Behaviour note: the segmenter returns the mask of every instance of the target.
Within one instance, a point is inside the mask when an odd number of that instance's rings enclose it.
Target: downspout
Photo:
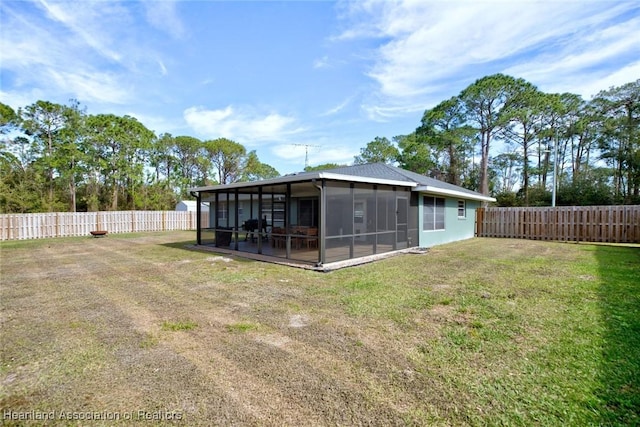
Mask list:
[[[235,228],[234,237],[235,243],[234,248],[237,252],[239,249],[239,244],[238,240],[239,234],[239,191],[237,187],[234,192],[234,230]]]
[[[263,187],[259,185],[258,190],[258,224],[259,230],[257,243],[258,247],[258,254],[262,254],[262,232],[264,226],[266,231],[266,224],[264,224],[262,219],[263,203]],[[251,209],[253,209],[253,194],[251,194]],[[273,213],[272,215],[272,227],[273,225]],[[273,210],[273,203],[272,208]]]
[[[285,218],[286,240],[286,258],[290,260],[291,254],[291,243],[292,239],[291,232],[292,234],[291,223],[291,183],[286,183],[285,206]]]
[[[321,184],[318,184],[315,179],[312,179],[312,185],[318,189],[320,193],[320,197],[319,199],[320,205],[319,222],[318,239],[319,241],[318,246],[320,254],[320,261],[315,265],[318,267],[322,267],[326,260],[325,251],[326,208],[324,187],[325,185],[325,181],[323,178]]]
[[[199,192],[191,191],[190,192],[191,196],[196,198],[197,205],[196,206],[196,227],[197,245],[201,245],[201,196]]]

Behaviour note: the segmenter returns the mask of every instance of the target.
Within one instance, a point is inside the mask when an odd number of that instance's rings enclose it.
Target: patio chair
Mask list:
[[[306,243],[307,249],[316,248],[317,250],[318,246],[318,228],[316,227],[311,227],[306,230],[307,239],[306,237]]]
[[[271,234],[271,241],[272,247],[279,248],[286,248],[286,238],[285,234],[286,230],[280,227],[272,227]]]

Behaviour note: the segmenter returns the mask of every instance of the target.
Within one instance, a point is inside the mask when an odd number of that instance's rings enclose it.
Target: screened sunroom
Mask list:
[[[418,245],[417,194],[410,191],[417,183],[406,181],[325,171],[296,174],[258,182],[248,182],[197,188],[192,191],[201,203],[209,208],[209,219],[200,219],[197,228],[197,245],[217,247],[235,251],[262,255],[316,266],[386,253]]]

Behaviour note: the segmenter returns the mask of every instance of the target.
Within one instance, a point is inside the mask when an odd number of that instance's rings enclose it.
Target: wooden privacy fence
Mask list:
[[[625,206],[579,206],[557,207],[501,207],[481,208],[476,211],[476,236],[483,237],[520,238],[539,240],[577,241],[594,242],[629,243],[640,243],[640,205],[627,205]]]
[[[109,233],[121,233],[150,231],[195,230],[197,225],[197,213],[188,211],[102,211],[98,212],[11,214],[0,214],[0,240],[13,240],[76,236],[89,236],[91,231],[98,230],[105,230]],[[209,213],[202,213],[203,217]]]

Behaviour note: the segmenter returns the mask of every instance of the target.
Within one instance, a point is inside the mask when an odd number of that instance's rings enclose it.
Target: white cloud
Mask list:
[[[343,19],[349,25],[335,40],[347,41],[358,38],[368,38],[378,42],[372,53],[373,59],[367,74],[377,86],[362,106],[372,118],[384,119],[413,110],[401,106],[409,104],[422,104],[423,108],[437,90],[441,92],[443,82],[460,83],[461,87],[450,87],[442,99],[454,95],[477,78],[499,72],[511,72],[518,77],[541,77],[540,81],[532,79],[532,83],[539,84],[551,81],[554,70],[559,68],[561,77],[570,76],[577,81],[581,75],[599,81],[602,73],[592,73],[594,68],[626,67],[639,56],[640,18],[628,18],[638,7],[635,2],[585,2],[491,1],[455,1],[403,0],[393,1],[373,0],[343,3]]]
[[[45,97],[42,91],[35,89],[27,91],[0,91],[0,102],[10,106],[15,110],[32,104],[38,100],[44,99]]]
[[[38,0],[30,14],[16,2],[6,2],[2,4],[3,26],[0,48],[3,72],[7,72],[11,77],[11,91],[41,91],[49,100],[67,100],[73,97],[84,103],[93,101],[120,104],[132,101],[136,95],[135,91],[145,86],[151,78],[167,74],[167,68],[161,56],[148,46],[147,37],[139,37],[144,29],[135,25],[135,9],[126,3],[85,1],[81,2],[63,2]]]
[[[3,29],[0,41],[2,64],[3,69],[28,69],[34,66],[45,65],[49,66],[54,65],[56,59],[65,61],[70,45],[74,47],[72,41],[66,39],[64,43],[57,38],[43,25],[30,21],[8,9],[2,9],[3,17],[2,21]]]
[[[176,11],[176,1],[165,0],[161,1],[154,0],[152,1],[145,1],[144,4],[146,9],[147,19],[152,26],[169,34],[176,39],[184,38],[186,32],[183,24]]]
[[[345,109],[351,102],[353,98],[354,97],[349,97],[339,104],[334,107],[331,108],[325,112],[319,115],[322,116],[320,117],[334,115]]]
[[[72,60],[64,46],[54,40],[46,46],[39,37],[26,39],[15,45],[6,40],[2,45],[2,54],[3,68],[13,71],[16,76],[12,91],[19,92],[27,91],[41,94],[46,90],[48,97],[71,98],[76,98],[84,102],[91,101],[122,103],[129,99],[129,88],[123,87],[123,82],[113,73],[106,71],[98,71],[84,63]],[[75,66],[69,67],[69,63]]]
[[[355,156],[359,154],[359,149],[355,150],[342,145],[341,147],[326,148],[315,155],[309,157],[309,165],[318,165],[327,163],[350,164],[352,163]],[[349,145],[353,147],[355,145],[351,144]]]
[[[322,56],[324,57],[315,60],[313,64],[313,68],[317,69],[326,68],[330,67],[329,59],[328,56]]]
[[[28,22],[14,15],[3,21],[5,28],[0,43],[3,70],[12,72],[14,80],[10,91],[14,93],[20,93],[19,98],[28,99],[27,92],[33,96],[24,106],[45,97],[52,101],[57,98],[65,103],[70,97],[84,102],[92,101],[122,103],[129,99],[130,88],[125,88],[122,79],[112,72],[106,71],[99,71],[86,61],[78,58],[83,46],[75,39],[64,39],[54,36],[44,27]]]
[[[594,79],[587,84],[580,86],[578,90],[572,92],[580,93],[587,100],[594,96],[601,91],[610,89],[612,87],[618,87],[623,85],[638,80],[640,73],[640,61],[638,61],[612,73]]]
[[[575,70],[553,62],[544,67],[533,71],[523,67],[517,67],[507,70],[508,74],[520,76],[535,83],[541,90],[551,93],[562,93],[566,92],[578,94],[587,100],[599,92],[608,89],[612,86],[619,86],[636,80],[640,74],[640,62],[637,61],[616,69],[595,69],[582,72],[580,78],[576,78]]]
[[[359,150],[350,148],[355,144],[345,143],[341,143],[337,141],[320,140],[308,142],[308,157],[309,165],[311,166],[329,163],[346,164],[352,163],[355,156],[359,154]],[[298,170],[304,170],[306,152],[305,151],[305,142],[299,142],[295,144],[280,144],[273,147],[271,152],[285,163],[296,166]]]
[[[48,73],[50,82],[54,84],[60,92],[71,94],[84,102],[94,102],[120,104],[130,101],[130,91],[125,87],[121,85],[113,75],[106,73],[79,70],[78,72],[62,72],[50,69]]]
[[[160,71],[161,75],[165,76],[168,75],[168,71],[164,63],[159,59],[157,61]]]
[[[157,135],[165,133],[169,133],[174,136],[183,135],[184,127],[185,127],[184,123],[180,117],[172,117],[160,116],[149,114],[141,114],[143,113],[124,110],[123,114],[134,117],[146,127]]]
[[[413,113],[422,112],[426,109],[423,103],[411,104],[401,104],[403,103],[392,101],[394,102],[372,103],[364,103],[360,106],[370,120],[381,122],[388,122],[399,116]]]
[[[117,3],[101,3],[98,8],[93,2],[74,2],[70,8],[68,3],[50,2],[40,0],[39,4],[46,12],[51,20],[56,21],[65,26],[96,52],[111,61],[121,62],[123,58],[121,53],[111,48],[114,40],[109,36],[111,32],[101,30],[105,24],[115,17],[120,25],[126,24],[127,14],[126,9],[118,7]]]
[[[640,16],[620,24],[607,28],[602,31],[588,34],[581,38],[577,38],[562,50],[537,57],[535,66],[530,62],[519,64],[506,69],[506,73],[521,76],[536,83],[542,89],[549,92],[569,92],[581,94],[587,99],[601,90],[605,90],[612,85],[621,85],[635,80],[638,75],[638,61],[626,63],[625,56],[636,58],[640,57],[640,46],[636,41],[640,35]],[[638,37],[632,36],[636,32]]]
[[[292,136],[303,131],[302,127],[296,126],[296,120],[292,117],[284,116],[274,112],[267,113],[259,112],[249,108],[243,108],[237,109],[230,105],[223,109],[209,110],[202,107],[191,107],[186,109],[183,115],[188,125],[203,138],[209,139],[223,137],[235,140],[242,144],[253,145],[262,141],[279,141],[286,140]]]

